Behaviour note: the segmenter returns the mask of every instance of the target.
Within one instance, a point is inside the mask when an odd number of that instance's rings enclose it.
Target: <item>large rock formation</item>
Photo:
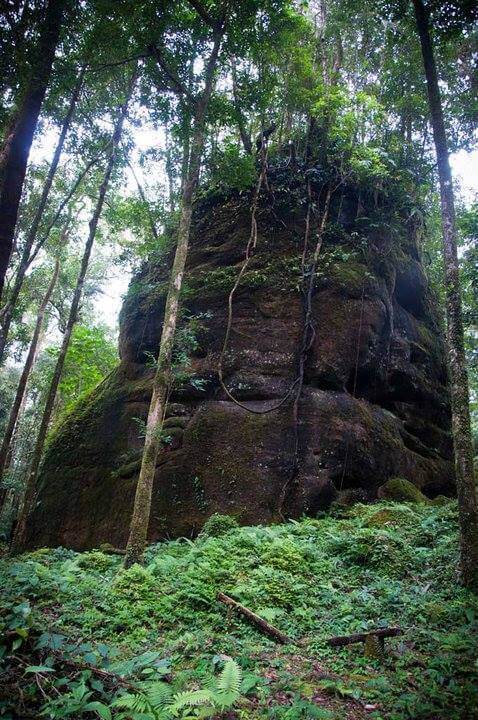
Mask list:
[[[359,489],[363,498],[374,499],[381,484],[394,475],[407,478],[430,496],[453,492],[449,408],[442,342],[434,306],[421,263],[412,219],[408,219],[407,201],[399,190],[378,197],[350,185],[335,191],[312,300],[314,335],[306,360],[303,386],[294,415],[297,368],[304,327],[304,301],[300,288],[306,204],[304,175],[283,170],[272,171],[259,205],[257,251],[235,297],[233,327],[223,373],[231,393],[251,410],[267,411],[289,392],[288,398],[276,411],[253,415],[232,402],[219,387],[217,366],[226,326],[228,293],[238,273],[251,228],[250,193],[233,193],[226,197],[214,196],[197,204],[188,265],[183,340],[191,335],[187,313],[199,325],[186,374],[176,379],[165,424],[165,446],[159,459],[149,533],[152,540],[197,532],[211,512],[234,514],[242,523],[270,522],[326,508],[341,489]],[[39,503],[30,521],[30,545],[64,545],[83,549],[105,542],[125,546],[141,454],[141,422],[146,418],[151,386],[151,354],[156,354],[160,335],[170,252],[161,260],[147,264],[132,282],[121,316],[120,365],[71,415],[51,438],[42,471]],[[310,243],[314,242],[318,219],[314,216]],[[320,196],[319,183],[313,193]]]

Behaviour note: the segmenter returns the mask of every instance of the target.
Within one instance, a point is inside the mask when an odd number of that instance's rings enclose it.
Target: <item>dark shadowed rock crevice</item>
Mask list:
[[[363,499],[376,499],[378,488],[391,477],[405,477],[430,496],[453,493],[449,405],[441,335],[432,296],[419,260],[419,249],[402,207],[398,211],[390,197],[378,198],[345,186],[334,200],[318,265],[312,304],[314,338],[307,356],[296,424],[293,415],[293,394],[276,412],[252,415],[231,402],[219,386],[217,369],[227,321],[227,297],[239,270],[250,231],[250,197],[248,193],[206,198],[196,207],[184,298],[187,314],[200,318],[200,326],[187,370],[189,377],[173,390],[165,427],[167,442],[158,462],[150,530],[151,539],[196,533],[212,512],[234,514],[241,523],[272,522],[305,513],[312,514],[329,506],[340,490],[357,489]],[[107,543],[125,545],[141,453],[140,421],[146,418],[151,388],[150,354],[157,353],[169,266],[167,254],[163,260],[145,265],[132,282],[121,314],[120,365],[66,420],[52,437],[43,467],[39,503],[30,523],[31,545],[64,545],[81,548]],[[237,399],[256,410],[267,409],[286,395],[295,381],[304,323],[300,268],[306,209],[304,180],[298,175],[270,172],[270,192],[264,192],[258,209],[258,248],[235,297],[233,327],[224,365],[225,384]],[[388,228],[399,213],[403,214],[393,235]],[[319,207],[321,188],[315,188]]]

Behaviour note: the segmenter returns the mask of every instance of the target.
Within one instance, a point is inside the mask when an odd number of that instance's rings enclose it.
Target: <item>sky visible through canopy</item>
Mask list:
[[[110,326],[113,330],[117,330],[118,318],[124,295],[127,290],[131,275],[131,269],[112,265],[111,273],[95,302],[97,317],[98,321],[103,322]],[[463,149],[451,156],[452,171],[459,190],[458,194],[468,206],[478,195],[478,149],[469,152]],[[139,160],[139,154],[163,145],[164,137],[162,132],[150,126],[145,125],[142,129],[137,127],[131,128],[135,146],[131,159],[134,170],[144,187],[148,187],[147,178],[143,175]],[[56,132],[52,130],[40,136],[32,148],[31,161],[36,163],[50,159],[51,151],[56,139]],[[133,194],[137,192],[137,187],[131,169],[127,166],[124,171],[126,179],[126,191]],[[158,164],[158,172],[161,173],[161,164]]]

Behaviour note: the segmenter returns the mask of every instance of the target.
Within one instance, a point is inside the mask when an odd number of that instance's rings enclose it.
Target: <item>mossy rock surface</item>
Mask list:
[[[259,197],[256,249],[234,297],[232,325],[222,367],[222,376],[234,402],[219,384],[218,368],[227,326],[228,294],[240,271],[251,230],[250,193],[230,193],[198,202],[194,212],[182,302],[181,331],[190,316],[201,319],[196,343],[172,393],[154,482],[149,540],[198,535],[211,513],[235,516],[241,524],[271,523],[326,512],[341,490],[338,513],[345,513],[344,502],[372,502],[389,478],[407,478],[411,493],[401,484],[393,497],[422,503],[424,495],[454,495],[449,399],[442,341],[414,236],[407,222],[399,186],[378,199],[352,183],[343,185],[331,205],[329,222],[317,266],[310,314],[315,333],[310,338],[300,395],[296,396],[299,359],[304,338],[302,257],[307,209],[307,181],[302,171],[275,168],[272,161],[268,173],[269,191]],[[162,256],[145,263],[132,282],[121,313],[118,368],[52,431],[41,474],[39,500],[30,522],[30,546],[59,545],[81,549],[97,547],[105,541],[120,549],[126,544],[143,444],[154,369],[150,358],[156,357],[162,330],[166,286],[175,243]],[[319,216],[325,194],[316,186]]]
[[[443,495],[438,495],[430,501],[431,504],[435,506],[445,506],[452,502],[451,498],[448,497]]]
[[[392,478],[382,485],[378,490],[378,498],[385,500],[389,500],[402,501],[416,503],[428,503],[429,499],[412,483],[406,479],[396,477],[398,478]]]

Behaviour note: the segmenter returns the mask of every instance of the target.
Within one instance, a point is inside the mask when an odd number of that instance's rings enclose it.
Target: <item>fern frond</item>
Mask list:
[[[196,708],[195,712],[195,716],[198,720],[202,720],[205,718],[213,717],[217,717],[217,707],[212,705],[210,706],[203,706]]]
[[[147,689],[147,698],[151,706],[154,710],[158,710],[162,708],[170,701],[172,693],[171,688],[164,682],[159,681],[149,685]]]
[[[186,691],[175,694],[173,698],[173,703],[168,706],[168,710],[174,715],[179,711],[184,708],[192,706],[193,707],[205,705],[213,703],[213,697],[211,692],[207,688],[194,691]]]
[[[224,667],[218,678],[217,685],[217,690],[219,694],[234,694],[239,696],[242,679],[242,671],[237,662],[232,659],[228,659],[225,663]]]
[[[138,693],[138,694],[127,693],[117,698],[111,703],[111,707],[125,708],[126,709],[141,713],[146,713],[149,709],[149,704],[147,698],[143,695]]]
[[[213,697],[214,705],[222,711],[230,709],[236,703],[240,696],[240,694],[235,692],[216,692]]]

